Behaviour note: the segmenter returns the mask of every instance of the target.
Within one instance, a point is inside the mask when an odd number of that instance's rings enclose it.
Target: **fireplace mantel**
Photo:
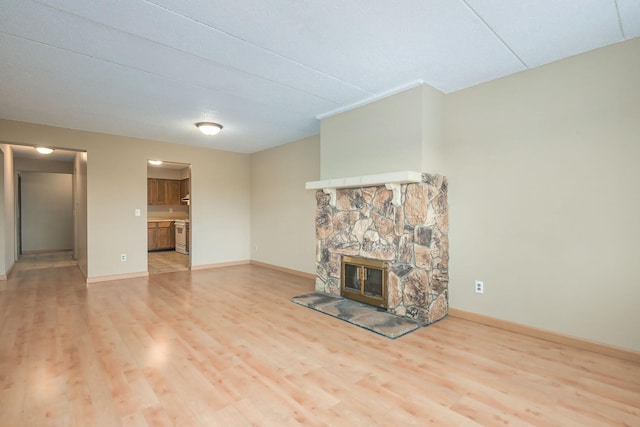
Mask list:
[[[306,189],[310,189],[317,190],[322,189],[325,193],[330,195],[330,205],[335,207],[336,197],[336,189],[385,185],[386,188],[393,191],[393,198],[392,202],[394,206],[399,206],[401,194],[400,189],[400,184],[413,183],[417,183],[422,181],[422,173],[413,171],[401,171],[397,172],[367,175],[332,179],[308,182],[306,184]]]

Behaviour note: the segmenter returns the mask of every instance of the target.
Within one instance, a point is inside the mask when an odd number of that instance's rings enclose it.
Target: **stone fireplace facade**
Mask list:
[[[448,186],[446,177],[423,173],[421,182],[400,185],[401,199],[396,207],[393,202],[393,192],[384,185],[352,188],[336,189],[335,206],[330,203],[330,195],[319,189],[316,193],[316,218],[317,260],[316,291],[340,296],[341,256],[346,255],[356,256],[387,261],[390,265],[388,276],[387,309],[391,313],[416,320],[425,325],[433,323],[446,316],[448,309],[448,209],[447,194]]]

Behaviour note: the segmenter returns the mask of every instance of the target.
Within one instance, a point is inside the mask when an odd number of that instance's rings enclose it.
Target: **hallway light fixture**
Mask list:
[[[162,164],[163,162],[160,160],[148,160],[148,162],[149,164],[157,166]]]
[[[42,154],[51,154],[54,150],[54,149],[46,147],[36,147],[36,151]]]
[[[211,122],[199,122],[194,124],[204,135],[212,136],[217,134],[222,130],[223,126],[217,123]]]

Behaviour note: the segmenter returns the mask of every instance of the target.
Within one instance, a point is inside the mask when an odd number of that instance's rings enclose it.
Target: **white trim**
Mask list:
[[[391,184],[416,183],[422,181],[422,173],[413,171],[401,171],[395,172],[360,176],[341,178],[337,178],[325,180],[308,182],[304,185],[306,189],[325,189],[346,188],[372,186]]]
[[[212,264],[192,265],[191,267],[191,271],[205,270],[212,269],[228,267],[242,265],[250,264],[250,260],[244,260],[240,261],[225,262]]]
[[[111,281],[130,279],[145,277],[149,276],[149,272],[140,272],[136,273],[132,273],[113,275],[102,276],[98,276],[90,277],[86,278],[86,284],[88,285],[93,283],[97,283]]]

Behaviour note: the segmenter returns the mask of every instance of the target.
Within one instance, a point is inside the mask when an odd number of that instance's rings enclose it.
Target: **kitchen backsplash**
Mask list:
[[[148,205],[148,218],[156,218],[179,219],[189,219],[189,206],[178,205],[174,206],[160,206]]]

